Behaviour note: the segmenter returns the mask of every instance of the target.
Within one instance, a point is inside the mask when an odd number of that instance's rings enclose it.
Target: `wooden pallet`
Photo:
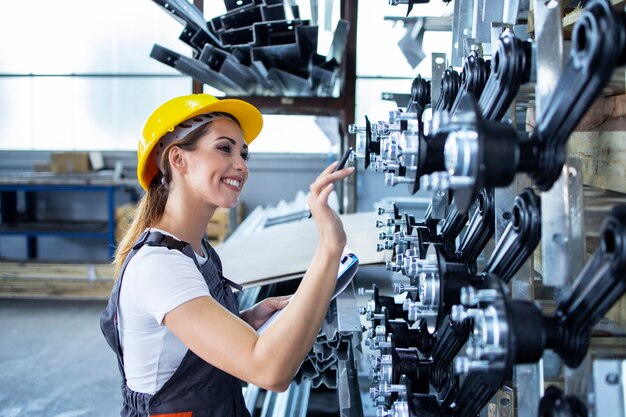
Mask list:
[[[42,298],[65,299],[88,299],[105,300],[109,297],[114,281],[113,277],[114,267],[110,264],[76,264],[0,262],[0,298]]]

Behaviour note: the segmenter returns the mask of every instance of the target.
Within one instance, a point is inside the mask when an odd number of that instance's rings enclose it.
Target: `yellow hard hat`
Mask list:
[[[144,190],[148,190],[150,183],[159,170],[151,156],[153,149],[162,137],[173,130],[181,123],[191,118],[202,114],[219,112],[232,115],[238,122],[243,131],[245,143],[249,144],[257,137],[263,127],[263,118],[258,109],[245,101],[234,99],[225,99],[221,100],[208,94],[193,94],[174,98],[161,105],[146,119],[139,142],[137,154],[138,159],[137,174],[139,182]]]

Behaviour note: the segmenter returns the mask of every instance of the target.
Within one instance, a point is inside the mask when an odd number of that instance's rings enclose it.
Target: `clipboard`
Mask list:
[[[345,246],[341,257],[338,271],[336,284],[331,301],[346,288],[352,281],[358,270],[359,264],[359,260],[357,256]],[[277,311],[262,325],[257,330],[257,335],[263,334],[282,314],[289,306],[289,304],[282,309]]]

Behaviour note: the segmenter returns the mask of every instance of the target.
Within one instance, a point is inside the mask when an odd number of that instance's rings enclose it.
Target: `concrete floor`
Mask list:
[[[99,417],[109,417],[118,415],[121,404],[120,379],[115,357],[102,336],[99,326],[99,316],[106,302],[88,301],[10,300],[0,299],[0,417],[78,417],[82,416]]]
[[[99,316],[106,305],[104,301],[30,300],[0,299],[0,417],[118,417],[121,406],[120,378],[115,357],[102,335],[99,326]],[[336,416],[339,412],[336,392],[327,392],[316,390],[311,392],[307,417]],[[260,415],[261,402],[253,415]]]

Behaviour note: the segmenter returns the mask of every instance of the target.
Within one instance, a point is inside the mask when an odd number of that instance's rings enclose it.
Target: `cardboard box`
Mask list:
[[[127,203],[116,207],[115,212],[115,240],[118,245],[124,237],[131,225],[135,214],[136,206],[134,203]]]
[[[60,174],[79,173],[85,173],[90,171],[89,154],[88,152],[55,152],[51,154],[51,164],[52,172]]]

